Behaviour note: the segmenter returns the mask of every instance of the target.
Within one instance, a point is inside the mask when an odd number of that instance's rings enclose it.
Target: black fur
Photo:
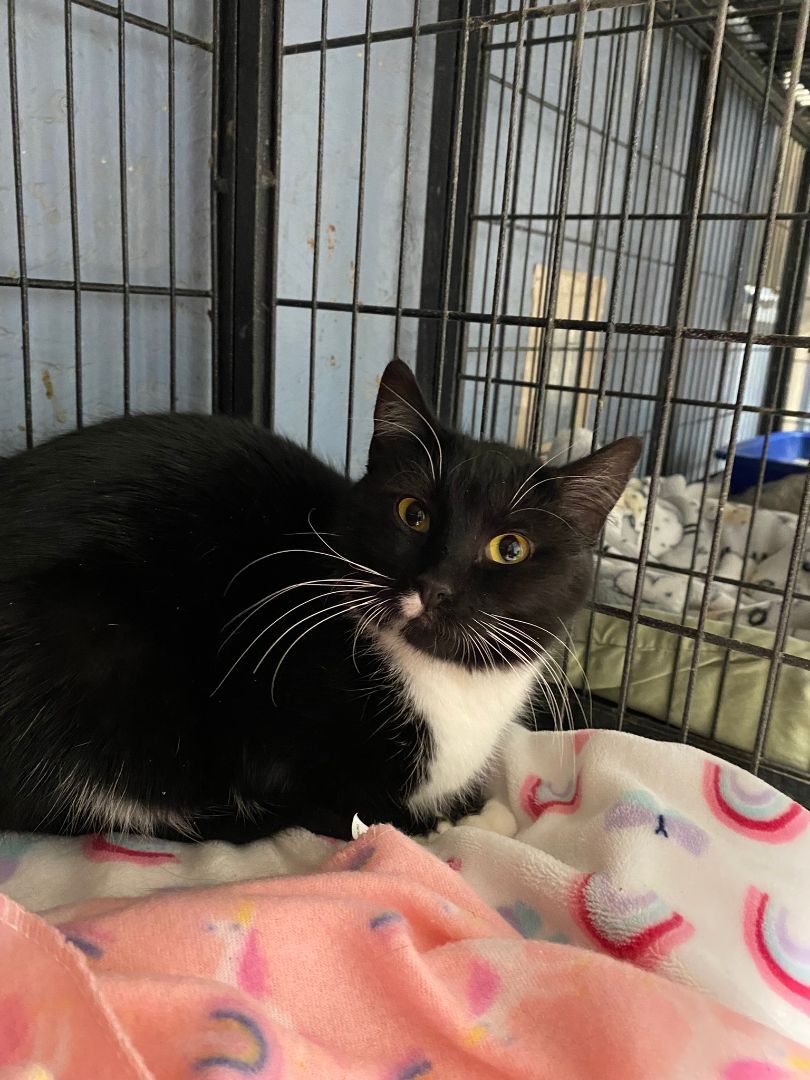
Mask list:
[[[294,444],[236,420],[196,416],[157,416],[111,421],[54,440],[0,463],[0,829],[82,832],[104,825],[90,806],[97,792],[149,810],[161,835],[175,835],[173,821],[186,820],[198,836],[246,840],[294,823],[344,837],[356,811],[364,821],[391,821],[410,831],[432,823],[412,817],[402,800],[430,764],[430,735],[419,717],[402,716],[395,680],[363,631],[352,651],[357,621],[371,606],[345,613],[331,605],[368,598],[383,601],[372,625],[393,624],[403,592],[441,587],[435,607],[402,632],[418,648],[460,663],[457,631],[484,609],[545,627],[552,632],[579,607],[590,585],[593,541],[638,456],[636,440],[625,440],[566,470],[543,471],[524,512],[508,513],[511,497],[538,464],[529,454],[498,444],[482,444],[429,424],[426,407],[407,368],[395,361],[383,377],[367,476],[353,484]],[[519,530],[535,545],[532,557],[519,566],[498,566],[482,557],[483,545],[494,533]],[[240,621],[228,620],[275,591],[313,578],[367,580],[367,592],[328,587],[293,588]],[[431,513],[432,529],[420,536],[398,518],[395,505],[404,495],[419,498]],[[438,431],[444,461],[440,480],[432,483],[438,450],[432,430]],[[599,477],[589,490],[565,476]],[[360,565],[360,570],[333,556],[329,546]],[[273,682],[281,654],[312,626],[285,657]],[[288,628],[288,632],[259,665],[263,653]]]

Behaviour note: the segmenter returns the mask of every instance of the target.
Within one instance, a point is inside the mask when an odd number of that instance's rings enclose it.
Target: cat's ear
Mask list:
[[[386,444],[395,440],[407,440],[418,448],[419,440],[432,449],[436,423],[426,403],[411,369],[401,360],[395,359],[388,364],[381,378],[374,413],[374,431],[370,451],[370,465],[379,450],[383,450]]]
[[[587,457],[574,461],[557,472],[560,506],[563,516],[591,542],[596,540],[609,514],[621,496],[640,456],[642,445],[640,438],[626,437],[600,449]]]
[[[374,413],[374,435],[381,437],[396,435],[398,430],[402,434],[402,429],[420,434],[424,430],[429,428],[432,422],[431,414],[412,371],[402,360],[394,359],[387,365],[380,382]]]

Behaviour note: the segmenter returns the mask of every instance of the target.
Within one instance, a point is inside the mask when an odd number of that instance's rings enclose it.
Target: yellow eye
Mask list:
[[[398,501],[396,509],[398,516],[410,529],[420,533],[426,533],[430,527],[430,518],[426,509],[414,498],[407,497]]]
[[[512,565],[523,562],[531,553],[531,545],[527,538],[520,534],[514,533],[505,533],[497,536],[490,540],[486,549],[487,557],[493,562],[504,565]]]

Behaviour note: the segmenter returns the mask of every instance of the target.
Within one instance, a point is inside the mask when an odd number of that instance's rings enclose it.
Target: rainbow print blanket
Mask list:
[[[481,816],[417,842],[377,824],[347,846],[297,831],[238,850],[223,844],[177,845],[120,837],[63,840],[2,836],[0,842],[0,1080],[71,1080],[89,1077],[149,1080],[233,1080],[238,1077],[397,1080],[427,1078],[548,1078],[777,1080],[810,1076],[810,815],[756,778],[699,751],[612,732],[583,732],[565,736],[515,731],[504,753],[490,802]]]

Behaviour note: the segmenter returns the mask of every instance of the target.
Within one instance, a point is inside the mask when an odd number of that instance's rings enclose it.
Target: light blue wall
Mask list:
[[[416,308],[419,298],[436,35],[418,37],[407,202],[403,207],[411,37],[371,45],[362,245],[355,268],[364,59],[362,44],[328,50],[327,54],[317,299],[351,304],[356,277],[362,304],[396,305],[403,212],[402,304]],[[363,468],[378,375],[395,350],[393,316],[319,311],[315,320],[313,386],[309,379],[312,312],[282,305],[277,308],[276,418],[279,429],[305,443],[312,397],[312,447],[342,468],[346,463],[346,415],[355,419],[347,464],[355,474]],[[25,0],[16,4],[24,211],[29,275],[71,280],[63,0]],[[86,282],[121,283],[116,18],[73,6],[75,110],[81,275]],[[620,212],[643,9],[589,13],[588,31],[623,26],[628,32],[586,40],[570,176],[569,213]],[[166,38],[127,26],[127,183],[130,273],[133,284],[168,286],[168,82]],[[312,300],[320,54],[317,50],[284,58],[278,285],[280,298]],[[650,62],[649,92],[630,207],[635,212],[680,212],[700,59],[680,35],[655,31]],[[179,42],[176,46],[177,285],[210,289],[209,208],[211,53]],[[528,81],[521,160],[515,179],[517,213],[551,214],[556,210],[571,42],[559,41],[525,51]],[[38,440],[74,424],[73,294],[35,288],[29,293],[34,435]],[[757,173],[753,210],[764,208],[775,129],[769,128],[764,154],[756,160],[757,106],[731,85],[721,101],[707,209],[742,211],[748,175]],[[625,267],[615,315],[619,321],[662,324],[668,322],[678,224],[660,221],[628,225]],[[82,305],[85,420],[116,414],[122,409],[122,301],[115,295],[84,291]],[[131,297],[132,406],[135,411],[167,409],[169,402],[169,298]],[[478,203],[480,214],[501,214],[515,49],[489,51]],[[691,326],[725,326],[739,224],[705,224],[700,231]],[[211,407],[209,299],[179,299],[177,304],[178,404],[182,409]],[[0,452],[24,445],[19,290],[0,286]],[[552,224],[538,220],[516,226],[496,307],[529,316],[533,267],[551,263]],[[0,276],[18,274],[8,81],[6,0],[0,4]],[[560,265],[565,273],[590,271],[604,282],[603,319],[616,271],[617,222],[568,221]],[[679,394],[711,400],[735,395],[742,350],[691,341],[685,346]],[[657,389],[665,338],[614,335],[607,358],[606,387],[653,395]],[[671,466],[697,476],[728,437],[728,417],[712,432],[712,409],[678,406]],[[576,387],[583,348],[592,349],[595,385],[604,353],[604,335],[555,332],[549,381]],[[469,304],[473,311],[492,311],[498,222],[475,227]],[[654,402],[607,400],[601,423],[603,436],[652,430]],[[284,44],[315,41],[320,37],[321,0],[295,0],[285,5]],[[531,337],[526,329],[497,330],[493,353],[503,378],[521,378]],[[355,0],[330,0],[328,37],[363,33],[366,5]],[[177,28],[209,41],[212,33],[210,0],[175,0]],[[544,440],[574,423],[577,394],[549,390],[542,424]],[[732,297],[732,327],[745,327],[744,284],[752,281],[760,227],[745,233],[738,295]],[[372,30],[410,26],[414,17],[414,0],[375,0]],[[506,388],[493,394],[493,432],[513,439],[521,394]],[[464,373],[484,373],[490,328],[480,324],[469,328]],[[480,426],[481,384],[464,383],[461,418],[472,431]],[[752,356],[747,401],[762,399],[767,351],[759,348]],[[167,0],[128,0],[128,10],[165,24]],[[399,354],[416,362],[417,319],[401,319]],[[530,23],[535,37],[571,34],[572,17]],[[515,24],[493,28],[492,44],[515,39]],[[437,19],[437,0],[422,0],[421,22]],[[652,138],[658,85],[664,89],[658,135]],[[561,299],[556,315],[579,317]],[[741,434],[751,433],[757,418],[746,415]],[[516,0],[497,0],[496,9],[515,8]],[[612,114],[608,106],[612,83],[618,92]],[[352,362],[356,386],[348,400]],[[593,397],[585,421],[593,422]]]
[[[362,244],[359,262],[359,296],[363,304],[396,305],[403,200],[411,38],[374,44],[370,50],[368,126]],[[321,300],[351,303],[354,287],[364,59],[362,46],[329,50],[327,54],[322,202],[317,296]],[[356,326],[356,386],[353,402],[348,397],[352,331],[351,314],[319,311],[316,319],[314,448],[342,468],[345,460],[346,416],[350,407],[355,418],[350,465],[355,474],[364,466],[377,380],[386,362],[393,357],[395,319],[388,316],[360,314]],[[319,75],[319,53],[286,56],[284,66],[278,291],[281,298],[311,298],[315,216]],[[435,40],[432,34],[418,40],[405,237],[402,301],[405,306],[418,307]],[[276,406],[279,429],[302,441],[306,440],[311,322],[310,311],[278,307]],[[316,0],[297,0],[286,5],[285,40],[288,44],[320,38],[320,3]],[[366,5],[352,0],[334,0],[329,5],[328,37],[363,33]],[[378,0],[373,9],[372,30],[411,25],[414,17],[414,0]],[[415,362],[417,320],[403,319],[398,353],[405,361]],[[438,4],[432,0],[421,5],[421,20],[434,21]]]
[[[631,130],[633,95],[642,36],[643,8],[588,14],[586,31],[625,27],[625,33],[585,39],[567,206],[569,214],[620,213]],[[630,200],[631,213],[681,213],[700,56],[679,34],[653,33],[646,112],[642,111],[637,167]],[[570,39],[526,50],[528,89],[520,163],[515,175],[517,213],[553,214],[556,210],[572,45]],[[695,286],[686,325],[721,329],[727,325],[730,291],[732,329],[746,329],[747,317],[744,288],[753,278],[762,228],[727,222],[702,224],[696,253]],[[744,213],[748,177],[756,174],[751,210],[765,210],[776,128],[769,123],[763,152],[757,158],[758,105],[730,82],[720,102],[706,210]],[[678,233],[677,221],[632,221],[627,225],[624,268],[617,299],[616,321],[668,325]],[[482,223],[476,228],[471,307],[486,312],[503,307],[510,314],[531,315],[531,281],[534,265],[548,266],[552,261],[553,223],[539,220],[515,226],[511,258],[505,260],[500,297],[493,299],[500,224]],[[491,52],[478,213],[501,214],[515,49]],[[575,395],[582,348],[594,365],[590,386],[596,386],[605,353],[605,335],[555,331],[547,381],[572,387],[571,391],[547,391],[541,440],[571,428],[584,395]],[[743,347],[691,341],[685,344],[678,394],[712,401],[735,400]],[[618,222],[567,221],[560,269],[604,279],[604,303],[595,318],[605,320],[615,276]],[[606,388],[649,396],[657,394],[665,337],[615,334],[606,357]],[[727,443],[730,419],[726,412],[712,432],[713,409],[678,406],[674,413],[671,468],[696,476],[714,467],[714,449]],[[650,438],[655,416],[654,401],[608,398],[600,421],[601,439],[632,432]],[[505,379],[522,378],[531,336],[527,328],[496,332],[495,363],[502,335],[504,349],[501,373]],[[496,390],[491,420],[495,434],[511,440],[516,433],[521,390]],[[485,372],[490,330],[485,326],[470,331],[464,373],[479,376]],[[745,402],[760,402],[764,393],[768,349],[753,348]],[[483,393],[468,381],[463,387],[461,416],[470,430],[479,430]],[[535,24],[535,37],[573,35],[574,19],[555,18]],[[561,292],[556,313],[558,319],[583,317]],[[756,431],[757,416],[744,414],[741,438]],[[517,28],[496,28],[493,40],[516,40]],[[659,85],[662,89],[659,128],[655,135],[655,110]],[[585,421],[593,425],[595,396],[589,396]],[[498,9],[516,8],[515,0],[497,0]],[[610,114],[610,84],[616,84],[616,101]],[[743,229],[743,259],[734,262]],[[600,159],[605,165],[600,193]]]
[[[73,279],[68,162],[64,5],[60,0],[25,0],[16,4],[17,57],[23,199],[29,277]],[[117,284],[122,281],[119,168],[117,19],[74,5],[73,10],[73,56],[80,271],[83,281]],[[168,178],[168,47],[166,38],[133,26],[126,26],[127,183],[130,277],[132,284],[168,286],[169,183]],[[178,287],[210,288],[209,192],[211,53],[180,42],[176,43],[176,250]],[[36,441],[75,425],[73,294],[32,288],[29,295],[32,397]],[[86,291],[81,298],[85,421],[121,413],[123,402],[123,310],[120,296]],[[132,406],[134,411],[167,409],[169,402],[169,298],[133,296],[131,307]],[[19,289],[0,286],[0,452],[22,447],[25,442]],[[178,299],[177,309],[178,405],[184,409],[210,408],[210,328],[207,299]],[[0,0],[0,276],[19,275],[10,114],[6,1]],[[211,4],[206,0],[175,0],[176,29],[211,40]],[[166,24],[166,0],[128,0],[128,10]]]

